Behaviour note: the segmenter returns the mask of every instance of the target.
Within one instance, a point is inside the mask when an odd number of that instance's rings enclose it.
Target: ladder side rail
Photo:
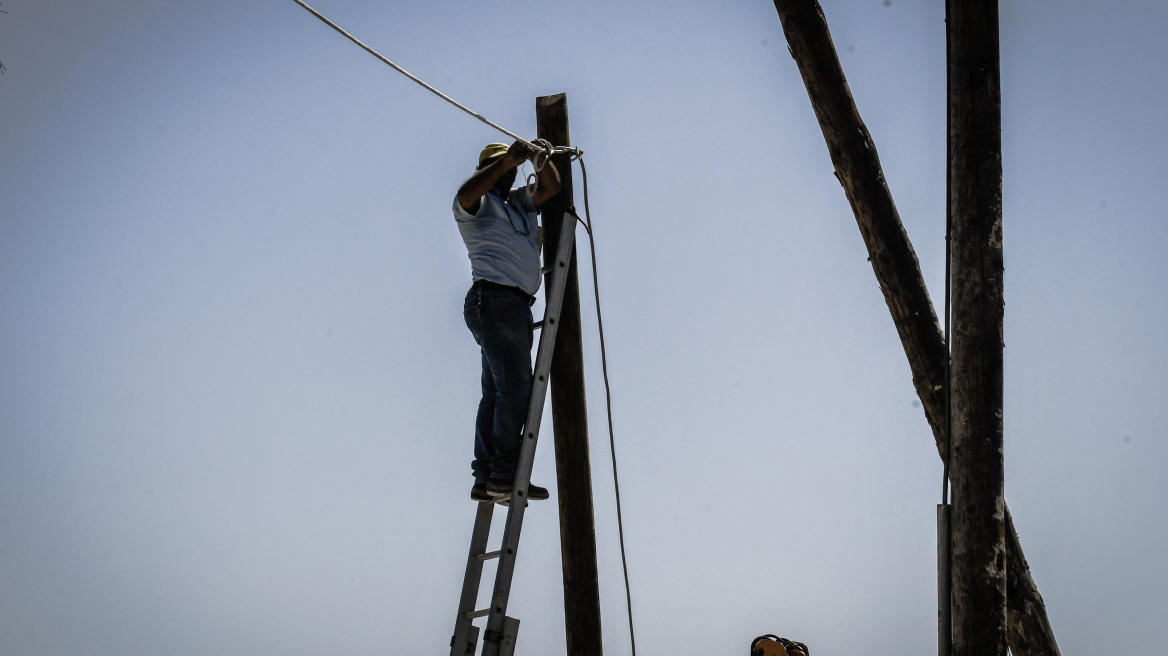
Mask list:
[[[486,550],[495,503],[477,503],[478,506],[459,605],[455,628],[451,644],[450,656],[473,656],[477,639],[472,633],[473,625],[469,614],[475,610],[484,562],[482,556]]]
[[[568,264],[574,252],[575,224],[578,219],[571,212],[565,212],[552,277],[551,288],[548,292],[545,305],[545,318],[538,347],[529,412],[525,426],[514,486],[504,531],[494,590],[484,637],[483,656],[496,656],[503,636],[504,622],[526,502],[526,493],[530,478],[549,380],[551,362],[559,325],[558,320],[568,276]]]

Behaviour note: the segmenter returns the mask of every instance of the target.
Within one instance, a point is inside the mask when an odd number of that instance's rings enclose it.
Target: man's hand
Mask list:
[[[518,140],[513,143],[504,157],[504,166],[509,169],[517,167],[521,165],[526,161],[533,159],[535,155],[538,151],[527,143]]]
[[[469,213],[474,214],[478,212],[481,197],[489,191],[499,180],[525,162],[530,160],[534,163],[539,156],[547,157],[553,147],[546,139],[537,139],[530,144],[522,141],[515,141],[504,155],[489,165],[479,170],[460,186],[457,196],[460,206]],[[537,208],[557,193],[561,185],[558,173],[550,161],[545,160],[538,174],[538,189],[533,200]]]
[[[549,158],[554,147],[547,139],[540,138],[531,142],[536,149],[536,154],[543,154]],[[536,162],[535,156],[533,153],[532,162]]]
[[[536,162],[539,156],[549,157],[553,148],[552,144],[545,139],[537,139],[530,143],[531,144],[521,141],[517,141],[512,144],[505,156],[507,166],[512,167],[517,167],[526,161]]]
[[[507,165],[516,167],[527,161],[537,162],[538,156],[550,157],[553,147],[551,143],[545,139],[540,138],[533,141],[529,144],[522,141],[517,141],[513,143],[505,156]]]

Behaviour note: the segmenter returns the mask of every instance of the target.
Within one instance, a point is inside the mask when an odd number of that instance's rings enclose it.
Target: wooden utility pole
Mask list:
[[[997,0],[948,0],[949,135],[952,231],[952,451],[951,455],[953,592],[954,615],[953,646],[955,656],[1005,656],[1007,612],[1003,435],[1003,306],[1001,107]]]
[[[868,250],[870,260],[908,358],[914,383],[940,454],[944,458],[946,354],[942,330],[928,294],[915,253],[900,220],[880,165],[876,149],[852,98],[820,5],[813,0],[774,0],[792,56],[796,61],[824,136],[839,180],[843,187]],[[1007,599],[1008,640],[1013,656],[1059,656],[1060,652],[1040,594],[1030,572],[1007,507],[1003,505],[1006,533]]]
[[[573,247],[551,369],[550,380],[560,519],[561,547],[563,570],[567,656],[602,656],[602,640],[593,503],[590,466],[582,343],[580,301],[576,253]],[[562,179],[562,191],[542,207],[545,263],[555,261],[554,247],[558,242],[563,213],[573,207],[573,197],[570,156],[563,153],[552,158]],[[557,146],[570,146],[567,102],[565,93],[536,98],[537,134]]]
[[[844,188],[869,254],[869,259],[881,288],[910,365],[916,390],[922,402],[928,422],[933,426],[937,447],[943,454],[945,410],[944,397],[946,351],[942,331],[921,273],[917,257],[905,230],[886,182],[874,143],[858,112],[834,48],[822,10],[816,0],[775,0],[791,53],[797,64],[825,138],[837,178]]]

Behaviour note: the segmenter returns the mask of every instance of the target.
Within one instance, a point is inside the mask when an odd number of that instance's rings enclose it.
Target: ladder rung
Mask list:
[[[533,323],[533,329],[540,329],[543,327],[544,321],[540,320]]]
[[[464,615],[465,619],[472,620],[476,618],[488,616],[490,612],[489,608],[470,612],[469,612]]]
[[[498,558],[501,554],[501,549],[496,551],[490,552],[485,553],[475,556],[475,560],[479,562],[483,562],[491,559]]]

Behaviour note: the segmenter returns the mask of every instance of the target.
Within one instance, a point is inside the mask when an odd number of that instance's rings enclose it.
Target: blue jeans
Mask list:
[[[464,304],[464,320],[482,351],[482,395],[477,414],[472,472],[477,481],[490,478],[510,480],[514,477],[532,386],[531,351],[533,340],[533,321],[527,297],[516,289],[493,286],[476,285],[467,292]]]

